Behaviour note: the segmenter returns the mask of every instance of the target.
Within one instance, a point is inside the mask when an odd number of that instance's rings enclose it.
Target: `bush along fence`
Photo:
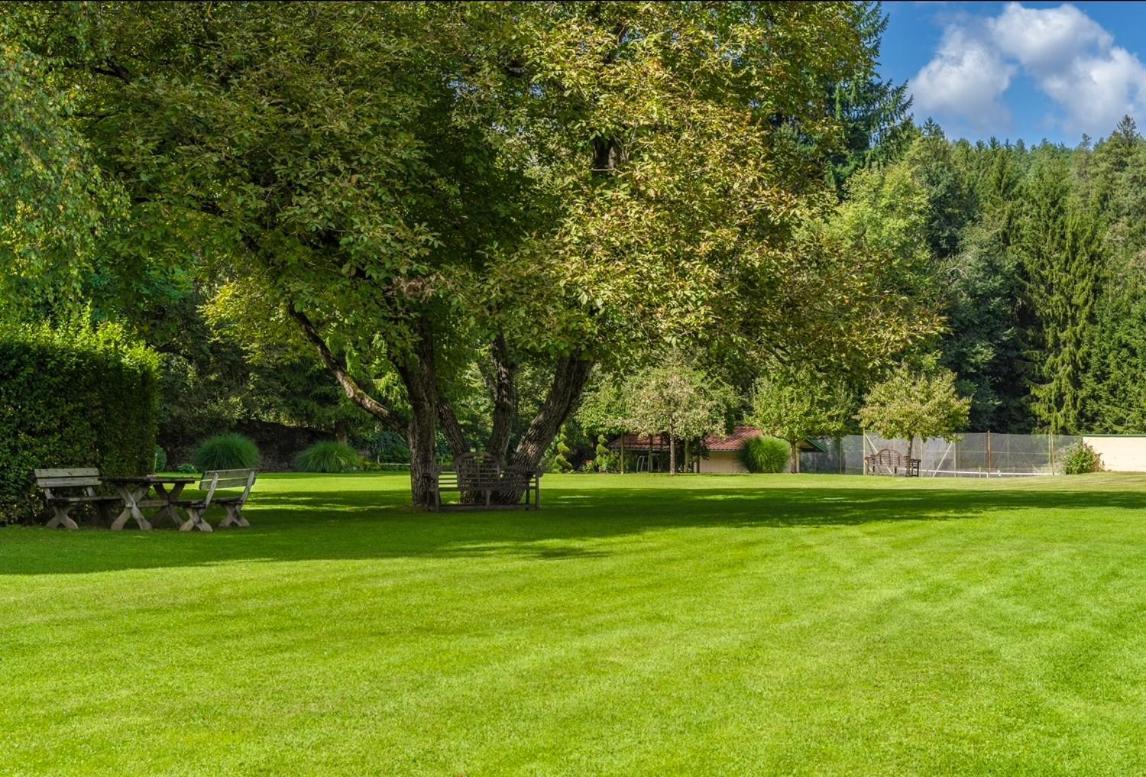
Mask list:
[[[158,412],[158,359],[154,352],[129,340],[122,329],[109,324],[98,328],[74,325],[55,330],[45,327],[0,328],[0,523],[33,519],[42,510],[42,501],[34,486],[33,469],[49,467],[97,467],[108,476],[150,473],[153,463]]]

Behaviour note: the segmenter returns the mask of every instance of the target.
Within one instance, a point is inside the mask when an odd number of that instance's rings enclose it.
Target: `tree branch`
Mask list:
[[[466,442],[463,430],[456,416],[448,399],[440,395],[437,400],[438,419],[443,433],[455,458],[470,451]]]
[[[383,423],[386,427],[401,434],[406,432],[405,424],[391,411],[367,393],[350,374],[343,360],[336,356],[330,349],[311,320],[303,313],[288,304],[288,312],[299,325],[306,338],[315,348],[324,364],[339,384],[347,398]]]

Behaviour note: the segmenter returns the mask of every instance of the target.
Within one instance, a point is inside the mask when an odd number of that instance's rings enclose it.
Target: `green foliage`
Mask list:
[[[197,466],[191,463],[182,463],[176,467],[175,471],[179,473],[188,474],[198,474],[202,471]]]
[[[626,388],[632,421],[631,430],[641,434],[666,434],[675,439],[692,439],[723,431],[729,407],[737,401],[730,389],[716,377],[694,366],[679,355],[673,354],[661,365],[648,368],[638,373],[627,382]]]
[[[597,438],[594,450],[593,466],[595,471],[602,472],[609,472],[616,468],[618,464],[614,455],[608,446],[606,435],[600,434]]]
[[[766,436],[758,436],[747,439],[740,451],[741,460],[747,470],[753,473],[778,473],[784,471],[790,460],[792,447],[787,441],[778,437]]]
[[[357,452],[348,445],[334,441],[327,441],[314,444],[298,454],[295,460],[295,469],[302,472],[325,473],[340,473],[357,471],[362,468],[361,458]]]
[[[69,314],[79,296],[86,270],[90,270],[97,237],[103,232],[108,218],[116,209],[98,170],[92,162],[85,141],[71,117],[79,97],[45,61],[27,48],[16,16],[7,9],[0,16],[0,164],[0,296],[0,320],[42,320],[49,315]]]
[[[31,470],[48,467],[97,467],[105,474],[143,474],[152,471],[156,432],[158,390],[156,354],[128,338],[122,327],[108,324],[93,329],[79,318],[56,330],[45,327],[0,327],[0,522],[32,519],[40,505]]]
[[[916,306],[890,282],[877,246],[867,261],[856,263],[852,246],[820,230],[835,199],[827,175],[847,120],[863,126],[856,154],[903,112],[893,96],[871,92],[881,19],[878,9],[851,3],[755,4],[625,3],[327,3],[266,5],[228,4],[20,5],[40,57],[58,64],[57,76],[74,89],[84,140],[133,205],[115,252],[201,262],[219,280],[212,319],[236,322],[252,339],[284,348],[298,341],[296,326],[329,349],[326,367],[362,387],[355,400],[396,430],[418,415],[415,458],[424,465],[437,420],[451,410],[465,437],[492,425],[468,423],[471,375],[491,376],[491,343],[503,341],[516,376],[544,375],[562,403],[521,401],[513,424],[519,455],[538,456],[577,402],[584,364],[637,365],[672,343],[697,341],[730,359],[775,347],[864,368],[887,361],[935,318],[918,310],[919,329],[876,334],[848,318]],[[497,403],[472,402],[489,416]],[[439,390],[424,393],[423,372]],[[549,414],[536,426],[527,413]]]
[[[161,446],[155,445],[154,452],[152,470],[154,472],[162,472],[166,470],[167,463],[168,459],[166,451]]]
[[[380,431],[368,438],[368,448],[372,457],[377,461],[383,463],[410,463],[410,451],[403,436],[391,431]]]
[[[232,469],[253,468],[258,466],[260,458],[258,447],[250,438],[238,433],[227,433],[208,438],[201,443],[194,454],[194,464],[201,471],[221,469]]]
[[[857,417],[865,429],[872,429],[886,438],[906,439],[908,443],[907,455],[911,456],[915,438],[925,439],[939,437],[949,440],[966,427],[971,401],[959,396],[956,390],[954,373],[936,367],[932,362],[924,365],[923,370],[913,370],[906,364],[900,365],[883,381],[871,388]]]
[[[577,412],[577,418],[581,426],[588,431],[609,435],[621,434],[634,428],[633,414],[630,409],[632,384],[611,376],[596,379],[586,392]]]
[[[879,2],[864,2],[859,5],[862,12],[857,27],[868,55],[863,66],[851,77],[832,86],[835,103],[835,116],[842,126],[844,147],[832,155],[831,176],[839,194],[844,196],[846,183],[854,173],[872,164],[886,163],[901,153],[903,144],[907,141],[911,126],[909,111],[911,103],[906,84],[896,84],[879,78],[875,66],[879,60],[881,39],[889,20]]]
[[[564,429],[558,436],[554,444],[554,450],[551,462],[551,471],[554,471],[563,473],[572,471],[573,466],[568,457],[572,450],[567,441],[566,434]]]
[[[765,433],[785,440],[789,448],[793,471],[798,471],[798,440],[815,436],[835,436],[843,433],[851,404],[851,398],[843,385],[805,365],[783,367],[777,366],[770,367],[769,374],[757,380],[753,390],[752,405],[747,421]]]
[[[1101,456],[1093,447],[1083,442],[1079,442],[1069,447],[1064,453],[1063,465],[1065,474],[1071,475],[1078,474],[1087,474],[1104,471]]]

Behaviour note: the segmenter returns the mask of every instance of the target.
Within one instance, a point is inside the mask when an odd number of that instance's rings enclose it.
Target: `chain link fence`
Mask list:
[[[1083,440],[1081,436],[981,433],[965,433],[956,441],[950,442],[937,438],[914,442],[912,457],[920,459],[920,477],[1008,477],[1062,474],[1065,449]],[[905,439],[888,439],[872,434],[816,439],[824,453],[806,452],[801,454],[800,471],[814,473],[865,474],[865,458],[884,449],[893,449],[906,457],[908,445]]]

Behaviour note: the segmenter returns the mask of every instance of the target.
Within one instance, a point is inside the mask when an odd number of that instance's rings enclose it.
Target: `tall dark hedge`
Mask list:
[[[119,327],[106,326],[95,330],[76,326],[58,332],[45,328],[0,329],[0,523],[34,519],[43,504],[34,485],[33,468],[96,466],[105,474],[137,474],[150,472],[154,450],[158,410],[158,378],[156,354],[143,347],[129,342]]]

